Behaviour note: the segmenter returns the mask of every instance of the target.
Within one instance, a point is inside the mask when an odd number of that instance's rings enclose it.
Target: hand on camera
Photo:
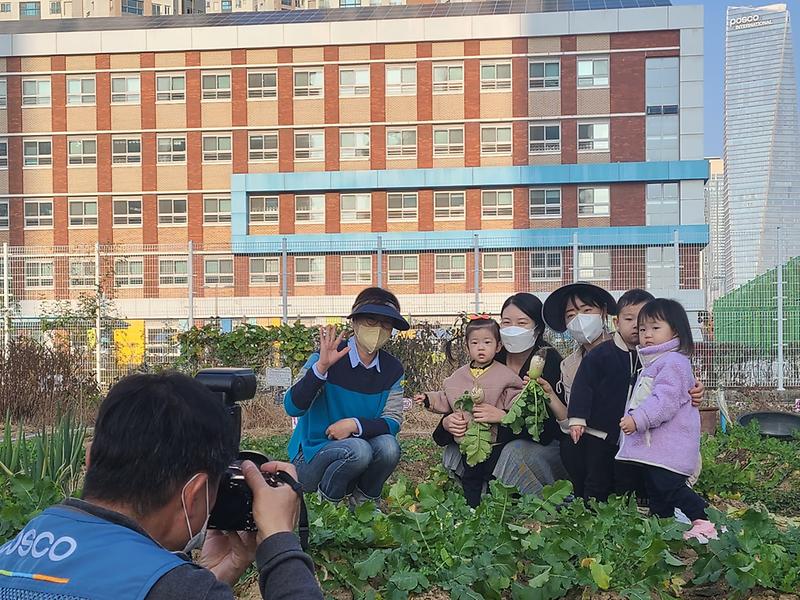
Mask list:
[[[253,493],[253,515],[257,528],[256,537],[258,544],[276,533],[287,532],[293,532],[298,522],[300,499],[299,495],[288,485],[280,485],[274,488],[265,481],[264,474],[274,474],[281,470],[297,480],[297,472],[292,464],[275,461],[263,464],[260,470],[252,461],[244,461],[241,466],[246,481]]]

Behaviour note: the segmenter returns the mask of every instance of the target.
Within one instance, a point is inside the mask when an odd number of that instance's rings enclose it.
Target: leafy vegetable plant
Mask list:
[[[459,446],[469,466],[474,466],[486,460],[491,452],[492,436],[491,425],[484,423],[479,423],[472,419],[469,424],[466,433],[459,441]],[[455,408],[467,412],[472,413],[474,406],[482,401],[482,392],[478,387],[469,392],[464,392],[455,403]]]
[[[529,380],[524,389],[516,399],[503,419],[502,424],[508,426],[514,434],[519,434],[523,429],[527,429],[533,440],[538,442],[544,427],[544,423],[548,417],[547,406],[549,400],[541,385],[537,381],[541,376],[545,361],[544,354],[540,350],[531,360],[531,365],[528,372]]]

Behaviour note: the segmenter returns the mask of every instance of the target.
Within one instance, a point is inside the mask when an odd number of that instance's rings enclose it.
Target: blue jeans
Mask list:
[[[319,491],[327,500],[338,501],[357,489],[369,499],[379,499],[385,482],[397,466],[400,456],[400,447],[395,437],[390,434],[384,434],[370,439],[351,438],[327,443],[313,458],[310,462],[306,463],[301,452],[293,461],[298,473],[299,480],[306,492]]]

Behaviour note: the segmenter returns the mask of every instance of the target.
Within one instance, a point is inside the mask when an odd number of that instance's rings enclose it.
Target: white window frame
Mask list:
[[[54,221],[54,210],[53,199],[36,199],[24,200],[23,210],[24,220],[24,229],[52,229]],[[28,208],[32,209],[36,207],[35,213]]]
[[[66,99],[67,106],[91,106],[96,104],[96,80],[94,75],[82,75],[78,76],[66,77]],[[70,83],[77,82],[80,89],[78,92],[70,92]],[[84,91],[84,82],[91,82],[91,92]]]
[[[137,74],[111,75],[110,91],[111,105],[130,104],[140,104],[141,100],[141,84],[140,75]],[[119,84],[122,81],[124,89],[115,91],[115,83]]]
[[[295,196],[295,224],[325,224],[325,194],[304,194]],[[298,203],[303,200],[304,203],[307,198],[310,206],[308,210],[298,210]],[[309,218],[300,218],[302,215],[307,215]],[[317,208],[315,211],[315,204]]]
[[[345,161],[351,161],[368,160],[370,157],[371,147],[371,133],[369,129],[342,129],[339,134],[340,140],[340,160]],[[346,144],[345,140],[352,135],[352,144]]]
[[[610,83],[610,75],[609,71],[610,63],[608,56],[594,56],[590,57],[582,57],[577,59],[576,74],[577,89],[608,88]],[[587,74],[581,75],[581,64],[585,65],[591,63],[591,74]],[[605,74],[596,74],[597,67],[605,62]]]
[[[387,195],[387,221],[392,222],[416,222],[418,219],[418,192],[389,192]],[[390,203],[393,200],[399,200],[400,206],[393,209]],[[406,201],[413,200],[413,208],[406,207]]]
[[[578,217],[606,217],[610,216],[610,187],[606,186],[597,186],[595,187],[579,187],[577,192],[578,198]]]
[[[131,288],[142,287],[144,284],[144,263],[143,258],[133,258],[121,257],[114,260],[114,288]]]
[[[482,125],[480,130],[481,140],[480,156],[511,156],[513,148],[513,129],[511,124],[502,124]],[[501,132],[507,133],[507,139],[500,140]]]
[[[324,71],[322,67],[316,68],[295,68],[293,72],[293,99],[324,98]],[[298,76],[306,76],[306,83],[302,85],[298,85]],[[313,81],[318,78],[318,84]]]
[[[466,191],[434,191],[434,221],[457,221],[464,220],[466,212]],[[453,199],[461,201],[456,203],[456,208],[453,207]]]
[[[319,285],[325,283],[326,260],[324,256],[296,256],[295,259],[294,273],[295,285],[299,286],[310,285]],[[301,273],[300,266],[311,267],[313,268],[305,268]]]
[[[464,92],[464,66],[463,62],[441,62],[439,63],[433,63],[432,67],[433,95],[452,94],[459,94]],[[453,76],[460,71],[460,78],[456,79],[452,79]],[[437,81],[437,74],[446,76]]]
[[[115,228],[134,227],[141,227],[143,216],[143,201],[141,197],[114,197],[112,200],[113,225]],[[125,213],[120,210],[123,207],[125,208]]]
[[[343,285],[370,285],[373,279],[372,275],[373,263],[371,255],[342,255],[340,267],[340,283]],[[350,265],[355,262],[354,268]]]
[[[533,155],[544,154],[560,154],[561,150],[561,122],[530,122],[528,129],[529,149],[529,154]],[[541,128],[542,140],[534,139],[534,134],[535,130]],[[558,138],[548,138],[548,134],[552,134],[553,128],[557,129],[558,134]]]
[[[650,290],[675,293],[676,289],[676,259],[674,246],[647,246],[645,252],[645,277],[646,289]]]
[[[278,131],[272,131],[257,131],[248,133],[248,156],[249,162],[270,163],[278,162],[278,152],[279,136]],[[270,139],[274,140],[274,148],[267,148],[267,141]],[[258,146],[260,143],[260,148],[253,148],[254,140]]]
[[[370,193],[354,193],[350,194],[340,194],[340,223],[371,223],[372,212],[371,209],[372,198]],[[344,207],[347,202],[348,208]]]
[[[529,219],[560,219],[562,215],[562,193],[561,188],[531,188],[529,191]],[[557,212],[551,209],[552,203],[547,201],[553,197],[553,193],[556,193],[558,197]],[[543,203],[539,204],[538,199],[534,205],[534,195],[542,194]],[[534,208],[541,205],[541,212]]]
[[[578,140],[578,153],[605,152],[610,152],[610,121],[596,121],[592,122],[577,122]],[[591,137],[581,137],[581,127],[592,126]],[[595,137],[596,127],[605,127],[606,133],[605,137]]]
[[[53,260],[43,259],[25,259],[24,271],[25,288],[32,289],[52,289],[54,286],[54,265]],[[31,274],[31,268],[35,266],[36,274]]]
[[[0,198],[0,230],[5,230],[9,229],[10,225],[10,204],[8,198]]]
[[[95,228],[98,224],[98,201],[96,197],[87,197],[83,198],[70,198],[68,204],[68,226],[75,229],[86,228]],[[80,212],[74,212],[73,208],[80,208]],[[93,213],[91,208],[87,213],[87,208],[93,206]]]
[[[437,283],[451,283],[466,282],[466,254],[462,253],[443,253],[434,255],[434,281]],[[460,259],[463,263],[463,268],[457,266],[453,267],[453,259]],[[447,266],[440,264],[440,259],[442,263],[447,262]]]
[[[112,161],[112,165],[120,166],[140,166],[142,162],[142,152],[141,137],[137,136],[131,136],[129,137],[113,137],[111,141]],[[115,152],[115,142],[125,142],[125,153]],[[133,151],[131,148],[133,144]],[[138,145],[138,152],[136,149]]]
[[[232,206],[230,196],[210,195],[203,195],[203,221],[204,225],[213,226],[225,226],[230,225]]]
[[[69,281],[68,283],[70,288],[93,288],[96,282],[96,276],[95,263],[94,259],[76,258],[70,258],[69,263]]]
[[[560,60],[548,60],[534,59],[528,61],[528,87],[529,91],[556,91],[560,90],[560,78],[561,74],[560,65]],[[542,64],[542,76],[532,74],[532,67],[537,64]],[[547,66],[557,65],[558,75],[555,76],[547,74]]]
[[[514,282],[514,252],[484,252],[481,256],[481,271],[482,281],[487,282]],[[510,266],[501,264],[502,262],[506,262],[510,257]],[[487,266],[487,262],[490,263],[496,261],[495,266]]]
[[[248,224],[273,225],[278,225],[280,216],[280,201],[279,196],[269,195],[253,195],[247,197],[248,207]],[[274,204],[274,210],[267,207]]]
[[[81,167],[86,166],[91,167],[95,167],[97,163],[97,141],[95,137],[84,137],[80,138],[67,138],[68,160],[68,167]],[[86,152],[87,144],[90,151],[94,145],[93,152]],[[73,147],[80,150],[78,153],[73,153]]]
[[[530,281],[560,281],[563,277],[563,253],[559,250],[539,250],[530,252],[529,260],[530,274]],[[541,258],[545,261],[543,266],[535,266],[535,258]]]
[[[0,138],[0,170],[4,170],[8,169],[8,142],[7,138]]]
[[[510,60],[498,60],[496,61],[482,61],[480,65],[480,90],[487,92],[507,92],[512,90],[512,64]],[[508,73],[508,77],[497,77],[498,68],[507,67]],[[493,69],[495,75],[486,77],[484,75],[490,75]]]
[[[230,100],[232,89],[231,75],[230,71],[203,71],[201,74],[201,96],[202,102],[217,102]],[[212,76],[214,79],[214,85],[206,87],[206,83],[210,83]],[[227,87],[224,85],[227,79]]]
[[[159,287],[187,287],[189,278],[188,267],[188,258],[185,256],[159,257]],[[183,265],[182,272],[180,265]]]
[[[401,128],[387,128],[386,155],[388,159],[404,159],[417,157],[417,131],[416,127],[405,127]],[[413,134],[413,145],[406,142],[406,138],[410,138]],[[400,144],[392,143],[397,141],[390,138],[399,137]]]
[[[386,67],[386,96],[415,96],[417,92],[417,68],[415,64],[388,64]],[[413,72],[413,82],[404,82],[403,79],[404,74],[408,74],[408,72]],[[389,81],[394,77],[389,74],[395,71],[399,73],[399,83]]]
[[[646,115],[645,120],[645,160],[648,162],[671,161],[680,159],[680,118],[678,114],[667,114],[665,115]],[[666,133],[665,129],[672,129]]]
[[[676,182],[667,182],[665,183],[650,183],[646,184],[645,197],[646,225],[680,225],[680,184]],[[669,190],[670,192],[674,190],[674,195],[664,193]]]
[[[352,66],[351,65],[339,67],[339,97],[370,97],[370,65],[362,65]],[[352,82],[344,83],[345,75],[349,76],[352,75]]]
[[[584,281],[605,281],[611,279],[611,254],[610,250],[583,250],[578,252],[578,279]]]
[[[146,345],[145,349],[146,355],[149,361],[158,362],[163,362],[180,356],[180,346],[177,342],[177,337],[180,333],[179,330],[173,327],[160,327],[146,330]]]
[[[188,224],[188,200],[186,196],[158,196],[157,201],[158,227],[182,227]],[[183,211],[176,211],[176,202],[183,204]],[[163,210],[165,203],[169,203],[169,211]]]
[[[185,135],[171,135],[167,136],[157,136],[157,164],[161,165],[170,164],[187,164],[187,139]],[[161,148],[165,141],[170,149]],[[178,147],[176,150],[176,143]]]
[[[4,77],[0,77],[0,108],[7,108],[7,79]]]
[[[507,220],[513,218],[514,201],[513,190],[482,190],[481,195],[481,215],[482,219],[491,220]],[[501,198],[504,203],[501,204]],[[505,202],[506,198],[509,202]]]
[[[294,132],[294,157],[296,161],[320,162],[325,160],[325,130],[302,130]],[[308,144],[301,149],[297,140],[305,136],[308,138]],[[310,143],[315,140],[321,140],[321,145],[317,146]]]
[[[419,282],[419,255],[413,254],[387,254],[387,280],[389,283],[402,284],[411,284]],[[398,270],[398,263],[401,263]]]
[[[438,158],[449,157],[459,157],[464,155],[464,126],[456,127],[434,127],[433,132],[433,156]],[[447,143],[436,142],[437,132],[440,133],[446,132],[448,139]],[[461,142],[453,141],[453,135],[460,133]]]
[[[218,135],[202,135],[202,163],[230,163],[232,160],[233,149],[232,144],[232,135],[216,134]],[[207,143],[213,143],[214,149],[207,148]]]
[[[51,106],[52,98],[52,92],[51,81],[49,77],[45,78],[30,78],[22,79],[21,85],[22,93],[22,108],[39,108]],[[29,88],[32,83],[35,87],[35,91],[26,93],[26,82]]]
[[[203,264],[204,268],[204,287],[231,287],[234,283],[234,260],[233,256],[205,256]],[[216,264],[216,269],[209,269],[210,265]],[[210,273],[215,270],[216,272]]]
[[[161,73],[157,74],[155,79],[156,91],[156,104],[177,103],[181,103],[186,101],[186,78],[185,73],[176,72],[174,73]],[[159,82],[167,82],[167,89],[163,90],[159,89]],[[176,88],[174,84],[178,81],[182,83]]]
[[[250,257],[249,264],[249,284],[252,286],[277,286],[281,283],[280,262],[282,260],[278,257]],[[261,269],[257,270],[253,267],[261,262]],[[274,265],[274,271],[266,269],[268,265]]]
[[[37,168],[52,165],[52,138],[29,138],[23,139],[23,168]],[[37,151],[37,154],[27,154],[27,149],[33,147],[34,143]],[[32,160],[27,157],[35,157],[35,162],[28,162]],[[49,153],[43,153],[43,149],[49,149]]]
[[[247,75],[247,85],[248,89],[247,98],[254,101],[276,99],[278,95],[278,90],[277,71],[273,69],[267,69],[263,70],[248,70]],[[275,80],[275,86],[264,86],[264,75],[272,75]],[[257,86],[251,85],[251,76],[259,77],[261,85]]]

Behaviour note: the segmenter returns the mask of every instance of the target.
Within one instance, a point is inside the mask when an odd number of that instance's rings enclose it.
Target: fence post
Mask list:
[[[282,242],[281,259],[282,263],[281,267],[282,279],[281,277],[282,285],[281,293],[282,299],[282,322],[284,325],[288,324],[288,242],[286,237],[282,237]]]
[[[783,274],[782,240],[781,227],[777,227],[777,316],[777,391],[785,391],[784,382],[784,321]]]
[[[10,279],[9,258],[8,243],[3,243],[3,316],[4,320],[3,331],[3,339],[4,347],[7,351],[10,339],[10,284],[9,286]]]
[[[573,249],[573,283],[578,281],[579,277],[579,250],[578,235],[577,231],[573,233],[572,251]]]
[[[187,319],[188,329],[192,329],[194,326],[194,269],[193,260],[194,254],[193,241],[189,239],[187,253],[187,271],[188,275],[187,284],[188,304]]]
[[[480,311],[480,251],[479,238],[478,234],[474,234],[474,309],[477,315]]]
[[[675,261],[674,274],[674,284],[676,292],[680,290],[680,245],[679,247],[680,241],[679,232],[676,228],[673,234],[673,245]]]
[[[382,261],[383,255],[382,240],[382,236],[378,235],[377,238],[377,287],[382,288],[383,282],[383,265]]]
[[[95,333],[95,359],[96,381],[98,386],[102,386],[102,318],[103,296],[101,287],[100,268],[101,270],[100,249],[100,245],[97,241],[95,244],[95,272],[96,304]]]

